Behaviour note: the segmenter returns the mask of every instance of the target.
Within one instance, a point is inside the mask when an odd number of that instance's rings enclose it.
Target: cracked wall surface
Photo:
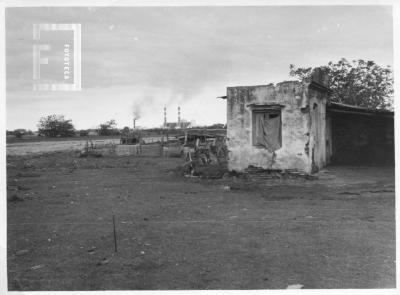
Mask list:
[[[309,84],[293,81],[279,83],[275,86],[271,84],[267,85],[251,86],[227,87],[227,144],[229,152],[229,170],[242,171],[250,165],[266,169],[294,169],[308,173],[314,172],[325,165],[325,116],[326,94],[320,91],[311,88]],[[255,106],[271,106],[281,106],[282,134],[282,147],[273,152],[261,147],[253,146],[252,139],[252,111]]]

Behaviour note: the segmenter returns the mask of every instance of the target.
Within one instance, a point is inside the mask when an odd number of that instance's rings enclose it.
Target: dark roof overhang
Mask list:
[[[363,115],[378,116],[385,117],[389,117],[393,118],[394,117],[394,113],[395,112],[386,110],[378,109],[373,109],[357,106],[346,104],[334,102],[329,102],[326,107],[327,111],[327,112],[334,113],[343,113],[348,114]]]

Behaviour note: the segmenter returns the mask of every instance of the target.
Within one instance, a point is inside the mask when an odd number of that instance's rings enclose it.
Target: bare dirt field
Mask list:
[[[67,151],[82,150],[85,146],[87,139],[72,139],[70,140],[48,141],[33,141],[35,142],[28,141],[24,141],[9,143],[7,145],[7,155],[26,155],[33,154],[54,152],[59,151]],[[96,145],[114,144],[119,143],[119,139],[112,138],[114,139],[96,139],[90,140]]]
[[[118,144],[120,143],[120,137],[106,136],[99,136],[95,137],[84,137],[62,138],[47,138],[37,137],[17,139],[13,138],[7,140],[7,155],[26,155],[33,154],[54,152],[59,151],[69,151],[80,150],[84,149],[87,141],[91,141],[94,145],[99,146]],[[143,138],[144,142],[149,143],[155,142],[162,137],[147,137]]]
[[[105,156],[101,158],[78,158],[76,152],[61,151],[50,153],[7,157],[8,203],[8,278],[9,290],[55,290],[234,289],[285,289],[288,285],[300,284],[307,288],[395,288],[395,214],[394,169],[378,167],[365,168],[347,167],[331,167],[316,180],[291,179],[252,180],[233,177],[218,179],[186,178],[176,172],[183,160],[175,158]],[[114,253],[113,214],[116,222],[117,252]]]

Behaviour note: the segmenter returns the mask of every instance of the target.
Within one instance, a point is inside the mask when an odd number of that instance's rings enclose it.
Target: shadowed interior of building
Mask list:
[[[331,103],[327,108],[327,159],[330,159],[330,164],[349,165],[386,166],[394,165],[394,112],[370,110],[357,107]]]

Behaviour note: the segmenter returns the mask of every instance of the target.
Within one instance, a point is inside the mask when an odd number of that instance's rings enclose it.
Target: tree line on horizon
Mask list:
[[[133,129],[127,126],[120,128],[116,128],[117,124],[115,119],[111,119],[99,125],[98,128],[92,129],[86,129],[76,130],[71,119],[66,119],[64,115],[60,114],[54,114],[39,118],[38,126],[37,136],[48,137],[52,138],[59,137],[89,136],[91,132],[97,133],[94,135],[103,136],[116,136],[128,133]],[[13,131],[7,130],[6,135],[13,135],[18,138],[21,138],[26,135],[35,135],[34,131],[23,129],[17,129]],[[221,123],[217,123],[208,126],[204,126],[199,128],[216,129],[222,129],[227,127]],[[161,132],[164,128],[147,128],[146,131],[151,132]]]

